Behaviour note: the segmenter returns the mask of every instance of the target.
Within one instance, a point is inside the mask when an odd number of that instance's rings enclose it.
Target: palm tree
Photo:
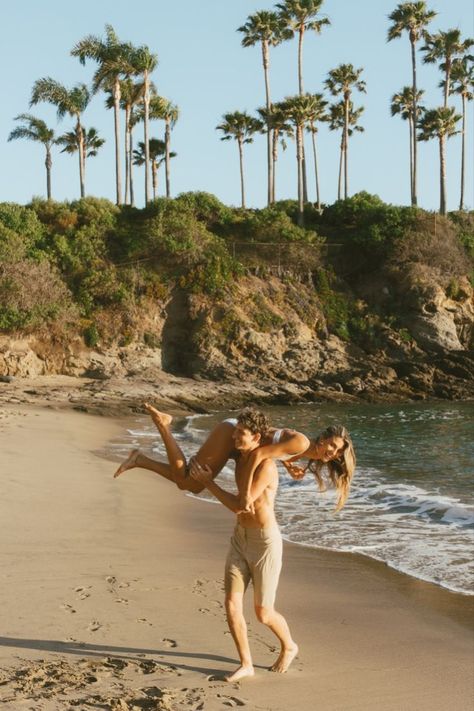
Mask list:
[[[151,92],[151,74],[158,64],[158,59],[156,54],[151,53],[150,49],[145,44],[134,50],[129,60],[133,68],[133,73],[137,75],[141,75],[143,83],[143,104],[144,112],[143,116],[144,124],[144,145],[146,158],[145,169],[145,204],[149,203],[149,167],[150,163],[149,146],[149,116]]]
[[[83,134],[84,159],[83,172],[84,178],[86,171],[86,158],[98,156],[96,155],[105,142],[105,139],[100,138],[96,129],[93,127],[87,130],[83,126],[82,130]],[[64,153],[73,154],[80,149],[76,131],[69,131],[57,138],[57,145],[63,145],[64,147],[61,152]]]
[[[52,165],[51,148],[56,142],[54,130],[49,128],[44,121],[28,113],[24,113],[15,117],[14,121],[23,121],[23,125],[18,126],[12,130],[8,138],[8,142],[15,139],[25,138],[43,144],[45,148],[46,154],[45,162],[47,183],[47,199],[51,200],[51,171]]]
[[[311,95],[308,95],[309,101],[309,111],[307,131],[311,133],[315,174],[316,194],[316,199],[318,211],[321,212],[321,205],[319,179],[316,140],[316,135],[318,131],[317,123],[327,121],[326,107],[328,102],[324,100],[322,94],[315,94]]]
[[[96,61],[99,65],[93,77],[93,92],[96,93],[100,89],[111,89],[113,98],[114,116],[115,143],[116,183],[116,201],[119,206],[122,201],[121,165],[120,156],[120,121],[119,114],[121,94],[121,86],[120,79],[126,75],[133,72],[130,62],[130,56],[133,50],[131,43],[122,43],[109,23],[105,27],[105,39],[92,35],[87,36],[76,44],[71,51],[71,55],[79,58],[80,62],[84,65],[87,58]]]
[[[271,109],[269,74],[269,47],[279,45],[283,40],[291,37],[294,33],[288,28],[284,19],[276,12],[260,11],[248,17],[246,23],[236,30],[243,33],[242,46],[249,47],[261,43],[266,99],[266,111],[268,116]],[[273,176],[271,134],[271,128],[267,122],[267,162],[268,186],[267,203],[271,204],[272,200],[273,188],[272,184]]]
[[[154,200],[157,195],[157,189],[158,183],[157,179],[159,167],[166,161],[166,142],[160,139],[150,138],[149,152],[151,164],[152,176],[153,198]],[[145,147],[143,142],[139,142],[138,149],[133,151],[133,164],[139,166],[144,165],[146,159],[145,156]],[[178,155],[174,152],[170,152],[168,157],[172,158]]]
[[[456,93],[462,97],[462,127],[461,131],[462,137],[461,160],[461,179],[460,202],[459,209],[464,210],[464,194],[465,172],[465,144],[466,126],[467,102],[474,100],[474,63],[466,58],[465,59],[456,61],[453,65],[451,75],[452,84],[451,87],[451,93]]]
[[[306,94],[287,97],[284,101],[279,104],[286,117],[295,127],[298,183],[298,223],[301,227],[304,222],[304,197],[303,174],[303,139],[304,129],[310,120],[313,104],[310,94]]]
[[[418,41],[424,35],[427,25],[437,16],[436,12],[428,9],[424,1],[418,2],[407,2],[399,4],[393,12],[389,15],[389,19],[392,23],[388,32],[388,41],[401,37],[404,30],[408,33],[411,49],[412,71],[413,119],[415,127],[418,121],[417,96],[416,46]],[[413,143],[413,174],[411,204],[417,206],[417,141],[415,132]]]
[[[79,158],[80,190],[81,198],[85,197],[85,187],[83,170],[84,168],[84,138],[81,120],[82,114],[85,110],[90,100],[90,93],[86,85],[82,83],[75,86],[69,90],[52,78],[46,77],[36,81],[33,87],[30,105],[35,105],[40,102],[46,102],[56,106],[58,118],[61,119],[67,114],[76,119],[76,125],[75,129],[79,147]]]
[[[415,103],[413,99],[412,87],[406,86],[398,93],[393,95],[391,102],[391,116],[400,115],[403,120],[407,120],[409,124],[409,134],[410,174],[410,194],[413,196],[414,187],[413,182],[413,145],[416,138],[416,130],[413,111],[413,105],[416,103],[419,115],[423,113],[424,107],[420,106],[419,102],[424,94],[424,90],[418,90]]]
[[[457,124],[462,117],[455,113],[455,108],[443,107],[426,111],[418,123],[419,133],[418,140],[427,141],[437,137],[439,141],[440,169],[440,214],[446,215],[446,171],[445,148],[446,140],[460,132],[457,129]]]
[[[364,128],[357,123],[364,110],[364,106],[357,109],[353,109],[352,101],[349,108],[348,126],[349,126],[346,137],[346,108],[344,102],[340,102],[329,106],[328,118],[330,130],[341,130],[340,156],[339,161],[338,186],[338,200],[342,199],[342,180],[344,160],[346,149],[346,141],[352,136],[354,132],[363,132]]]
[[[179,110],[177,106],[167,99],[154,93],[150,100],[150,112],[149,114],[150,120],[161,120],[165,121],[165,165],[166,187],[166,196],[170,197],[171,193],[170,188],[170,159],[171,155],[170,151],[171,135],[171,131],[174,127],[179,117]]]
[[[239,152],[240,175],[241,185],[241,204],[242,208],[246,208],[245,201],[244,170],[243,159],[243,145],[249,143],[253,143],[253,135],[262,129],[262,122],[246,113],[236,111],[232,113],[227,113],[223,115],[223,122],[216,127],[216,130],[221,130],[224,134],[220,140],[228,140],[233,139],[237,141]]]
[[[143,97],[143,82],[134,82],[130,76],[125,79],[120,81],[120,107],[125,113],[125,196],[124,203],[134,205],[134,193],[132,163],[133,139],[133,128],[140,120],[139,116],[135,109],[142,101]],[[114,108],[114,100],[113,93],[110,91],[105,103],[108,110]],[[150,85],[154,88],[153,84]]]
[[[257,111],[265,127],[265,134],[270,128],[271,136],[272,158],[272,178],[271,185],[272,189],[271,198],[271,203],[275,203],[276,183],[276,166],[278,159],[278,148],[280,144],[282,149],[286,151],[286,142],[285,138],[294,136],[294,131],[292,125],[288,121],[282,108],[280,103],[272,104],[269,113],[265,107],[258,108]]]
[[[348,194],[348,151],[349,119],[350,109],[352,101],[351,98],[353,90],[356,89],[364,94],[366,90],[364,81],[360,79],[363,68],[355,69],[352,64],[342,64],[330,71],[324,85],[328,88],[332,95],[337,96],[341,95],[344,107],[344,196],[347,200]]]
[[[452,67],[454,62],[465,57],[469,60],[473,59],[472,55],[467,54],[469,50],[474,44],[474,40],[470,38],[462,41],[460,29],[453,29],[446,31],[440,31],[433,35],[426,33],[425,38],[425,45],[421,48],[425,53],[423,60],[426,63],[435,63],[439,60],[441,60],[439,67],[445,73],[445,78],[443,83],[444,89],[444,107],[447,108],[448,97],[450,93],[450,84]]]

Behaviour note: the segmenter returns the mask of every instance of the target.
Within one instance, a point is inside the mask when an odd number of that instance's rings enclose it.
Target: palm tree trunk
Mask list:
[[[297,153],[298,175],[298,214],[297,221],[299,226],[304,226],[304,206],[303,183],[303,152],[302,141],[303,125],[298,125],[296,129],[297,133],[296,137],[297,143]]]
[[[464,209],[464,196],[465,174],[465,151],[466,119],[466,96],[463,92],[462,97],[462,129],[461,133],[462,137],[461,158],[461,181],[460,202],[459,209],[462,210]]]
[[[319,184],[318,163],[317,159],[316,136],[316,132],[313,124],[311,127],[313,153],[315,174],[316,194],[317,208],[319,212],[321,212],[320,189]]]
[[[271,202],[274,203],[276,198],[276,168],[278,156],[278,146],[279,132],[277,128],[272,131],[272,189]]]
[[[440,136],[439,139],[440,163],[440,212],[442,215],[446,215],[446,176],[445,153],[445,140],[444,136]]]
[[[134,189],[133,176],[133,162],[132,158],[133,154],[133,128],[131,125],[130,130],[130,157],[129,161],[130,185],[130,205],[133,206],[135,205]]]
[[[157,184],[157,174],[156,161],[151,159],[152,184],[153,196],[153,200],[157,199],[156,198]]]
[[[51,151],[48,145],[46,148],[46,157],[45,162],[47,181],[47,199],[51,201],[51,172],[52,164]]]
[[[130,106],[131,105],[127,104],[125,110],[125,199],[124,201],[127,206],[130,202],[130,165],[131,161],[130,138]]]
[[[342,177],[343,167],[344,145],[344,129],[341,136],[340,153],[339,165],[338,184],[338,200],[341,200],[342,196]]]
[[[302,67],[303,61],[303,42],[305,29],[303,24],[299,29],[298,56],[298,73],[299,93],[301,96],[304,92],[303,85],[303,71]],[[307,177],[304,143],[304,135],[302,141],[302,168],[303,190],[303,198],[304,202],[308,202]]]
[[[150,101],[149,78],[148,70],[145,70],[144,75],[144,95],[143,99],[144,103],[144,132],[145,154],[145,205],[147,205],[149,201],[149,179],[150,163],[149,140],[149,105]]]
[[[411,202],[412,206],[417,206],[417,137],[416,133],[418,118],[417,95],[417,85],[416,62],[416,45],[415,41],[411,41],[412,71],[413,110],[413,123],[414,127],[413,132],[413,164],[412,187],[412,193]]]
[[[166,185],[166,197],[170,199],[170,120],[169,116],[166,120],[165,135],[165,163]]]
[[[415,132],[414,129],[413,120],[410,116],[408,120],[409,126],[409,139],[410,143],[409,147],[410,163],[410,186],[411,204],[413,204],[414,183],[413,182],[413,148],[414,136]]]
[[[80,187],[80,192],[81,198],[85,198],[85,171],[84,148],[84,135],[80,120],[77,116],[76,132],[78,137],[78,143],[79,149],[78,153],[79,157]]]
[[[114,121],[115,143],[116,180],[116,204],[120,205],[122,201],[121,163],[120,158],[120,100],[121,96],[119,79],[117,78],[114,84],[113,94],[114,102]]]
[[[245,209],[246,205],[245,204],[245,197],[244,178],[243,155],[243,145],[242,140],[240,137],[238,140],[239,155],[240,169],[241,191],[241,207]]]
[[[262,57],[264,73],[266,98],[267,124],[267,203],[269,206],[272,202],[273,187],[272,189],[273,175],[272,153],[271,136],[271,131],[269,123],[269,115],[271,108],[269,76],[269,54],[268,41],[262,39]]]
[[[344,198],[347,199],[348,197],[348,141],[349,117],[349,100],[346,98],[345,103],[344,133]]]
[[[450,62],[449,58],[446,62],[445,76],[444,91],[444,108],[447,108],[448,104],[449,91],[450,87],[451,60]]]

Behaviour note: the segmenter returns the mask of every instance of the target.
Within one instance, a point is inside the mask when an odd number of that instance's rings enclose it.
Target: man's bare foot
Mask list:
[[[124,472],[137,466],[137,460],[139,453],[139,449],[135,449],[130,452],[127,458],[119,467],[114,474],[113,477],[116,478]]]
[[[272,671],[279,673],[285,673],[298,653],[299,650],[297,645],[295,643],[294,646],[290,648],[286,649],[282,649],[280,654],[276,661],[271,668],[271,672]]]
[[[242,665],[231,675],[226,677],[226,681],[231,682],[235,682],[240,680],[240,679],[254,675],[254,669],[252,665]]]
[[[161,412],[154,407],[150,404],[146,402],[144,405],[145,410],[149,413],[153,421],[158,428],[160,426],[167,427],[171,424],[173,417],[166,413]]]

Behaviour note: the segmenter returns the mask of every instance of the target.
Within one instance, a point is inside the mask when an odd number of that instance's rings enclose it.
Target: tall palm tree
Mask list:
[[[23,138],[44,144],[46,154],[45,161],[47,185],[47,199],[51,200],[51,171],[52,165],[51,148],[57,142],[55,138],[54,130],[49,128],[44,121],[28,113],[24,113],[15,117],[14,121],[21,121],[24,123],[12,130],[8,137],[8,141]]]
[[[461,131],[462,137],[461,160],[461,179],[460,200],[459,209],[464,210],[464,194],[465,172],[465,144],[466,128],[467,102],[474,100],[474,63],[466,58],[465,59],[456,61],[453,65],[451,75],[452,84],[451,87],[451,93],[459,94],[462,98],[462,127]]]
[[[317,124],[328,120],[326,112],[327,102],[323,98],[323,94],[315,94],[309,95],[310,101],[308,108],[309,112],[307,130],[311,135],[312,141],[313,155],[315,175],[316,195],[316,200],[318,211],[321,212],[321,205],[319,179],[318,162],[317,157],[316,136],[318,129]]]
[[[138,114],[134,109],[142,102],[143,96],[143,82],[134,82],[130,76],[120,81],[120,108],[125,112],[125,194],[124,203],[134,205],[134,193],[132,163],[133,139],[133,128],[139,120]],[[114,108],[115,101],[114,100],[113,92],[109,91],[105,104],[108,109]]]
[[[158,65],[158,59],[157,55],[152,53],[147,45],[142,45],[134,50],[129,58],[134,74],[142,76],[143,86],[143,104],[144,112],[143,116],[144,126],[144,144],[146,157],[145,170],[145,204],[149,203],[149,168],[150,164],[149,145],[149,118],[151,91],[151,74]]]
[[[41,102],[46,102],[56,106],[58,118],[61,119],[67,114],[76,119],[76,125],[75,129],[79,147],[79,158],[80,190],[81,198],[85,197],[85,187],[83,170],[84,166],[84,136],[81,122],[82,116],[90,100],[90,93],[86,85],[82,83],[75,86],[69,90],[57,81],[49,77],[45,77],[36,81],[33,87],[30,105],[35,105]]]
[[[348,124],[349,127],[346,135],[346,107],[343,101],[329,106],[328,114],[329,126],[330,130],[341,130],[340,154],[339,159],[338,188],[338,200],[342,199],[342,180],[345,152],[347,147],[346,145],[348,138],[352,136],[354,132],[363,132],[364,128],[357,123],[364,110],[364,107],[354,108],[351,101],[349,109]]]
[[[446,140],[459,133],[456,126],[462,117],[455,113],[455,108],[443,107],[426,111],[422,118],[418,121],[419,135],[419,140],[426,141],[437,138],[439,142],[440,168],[440,214],[446,215],[446,167],[445,150]]]
[[[419,103],[424,93],[423,89],[417,92],[416,102],[413,99],[412,87],[406,86],[400,91],[392,96],[391,105],[391,116],[400,115],[403,120],[407,120],[409,125],[409,144],[410,166],[410,194],[413,196],[414,187],[413,182],[413,146],[416,139],[416,129],[413,111],[413,105],[416,103],[419,116],[423,114],[424,108]]]
[[[97,130],[93,127],[86,129],[82,127],[83,135],[84,159],[83,172],[84,178],[86,173],[86,158],[97,156],[99,149],[105,144],[105,139],[99,137]],[[64,147],[61,152],[64,153],[73,154],[80,149],[76,131],[69,131],[58,137],[57,142],[58,145],[63,145]]]
[[[149,152],[151,164],[152,179],[153,199],[156,199],[158,184],[158,169],[166,160],[166,142],[160,139],[150,138]],[[139,166],[144,165],[145,161],[145,147],[143,142],[139,142],[138,149],[133,151],[133,164]],[[168,157],[172,158],[176,156],[177,154],[171,151]]]
[[[115,146],[116,182],[116,201],[119,206],[122,201],[122,188],[120,150],[120,120],[121,78],[133,72],[130,62],[130,56],[133,49],[130,43],[121,42],[110,23],[105,25],[105,41],[100,37],[92,35],[87,36],[76,44],[71,51],[71,55],[79,58],[81,64],[85,64],[87,59],[92,59],[99,64],[93,78],[93,92],[96,93],[100,89],[110,89],[113,97]]]
[[[301,227],[304,222],[304,197],[303,174],[303,138],[305,126],[309,123],[313,106],[311,95],[306,94],[287,97],[280,105],[286,117],[294,126],[295,130],[298,183],[298,223]]]
[[[283,40],[291,37],[293,33],[287,26],[286,22],[278,13],[269,11],[260,11],[248,17],[246,23],[236,30],[243,33],[242,46],[249,47],[257,44],[261,45],[266,97],[266,111],[268,116],[271,109],[269,74],[269,47],[279,45]],[[271,134],[271,128],[267,122],[267,178],[268,184],[267,203],[271,205],[273,190],[272,184],[273,176]]]
[[[262,122],[246,113],[236,111],[231,113],[227,113],[223,115],[223,122],[216,127],[216,130],[221,130],[224,134],[220,140],[228,140],[233,139],[237,141],[239,153],[241,191],[241,204],[242,208],[246,208],[245,199],[244,170],[243,157],[243,148],[244,144],[252,143],[254,134],[262,129]]]
[[[349,117],[352,100],[352,93],[355,88],[362,93],[366,93],[365,82],[360,78],[363,68],[355,69],[352,64],[341,64],[336,68],[329,71],[325,84],[333,96],[341,96],[344,106],[344,196],[347,200],[348,194],[348,148],[349,126]]]
[[[436,17],[437,13],[427,8],[426,2],[421,1],[419,2],[408,2],[400,3],[393,12],[389,15],[389,19],[393,24],[389,27],[387,40],[390,41],[394,39],[400,38],[405,30],[408,34],[411,50],[412,76],[413,118],[415,127],[418,121],[417,98],[417,80],[416,49],[418,41],[425,35],[427,25]],[[411,199],[411,204],[417,206],[417,146],[416,133],[415,131],[413,145],[413,189]]]
[[[165,123],[165,166],[166,194],[167,198],[171,196],[170,183],[171,131],[174,127],[179,117],[179,110],[177,106],[167,99],[152,92],[150,103],[150,120],[163,120]]]
[[[276,167],[278,159],[278,149],[280,144],[282,149],[286,151],[286,137],[294,137],[294,131],[292,126],[285,115],[280,103],[272,103],[269,113],[265,107],[258,108],[257,112],[263,122],[265,134],[270,128],[271,136],[272,160],[271,203],[275,203],[276,183]]]
[[[321,8],[323,4],[323,0],[284,0],[276,5],[292,34],[298,33],[298,78],[299,94],[303,95],[304,91],[303,84],[303,42],[306,32],[313,31],[320,34],[324,26],[330,25],[330,20],[326,17],[319,16]],[[307,184],[304,139],[303,135],[303,181],[304,201],[306,202],[308,198],[307,193]]]
[[[425,39],[425,45],[421,48],[425,54],[423,59],[424,63],[435,63],[440,60],[440,69],[444,72],[445,78],[443,83],[444,91],[444,107],[447,108],[448,97],[450,93],[450,84],[452,67],[454,62],[465,57],[469,60],[473,59],[472,55],[468,54],[469,50],[474,44],[474,39],[469,38],[465,40],[461,40],[461,34],[459,29],[452,29],[447,31],[441,31],[432,35],[426,32]]]

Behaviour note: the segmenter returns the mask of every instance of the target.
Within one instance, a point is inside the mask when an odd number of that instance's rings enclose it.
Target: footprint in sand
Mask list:
[[[153,626],[153,623],[152,623],[145,618],[138,618],[136,621],[140,623],[150,625],[148,626]]]
[[[70,605],[66,603],[64,603],[59,607],[64,610],[72,614],[76,613],[76,610]]]
[[[115,602],[118,603],[124,604],[128,604],[128,600],[123,598],[119,598],[115,599]]]
[[[92,586],[81,587],[83,586],[79,586],[75,588],[74,587],[74,591],[77,595],[79,600],[83,600],[89,598],[91,593],[87,591],[90,590]]]
[[[217,698],[222,699],[221,703],[225,706],[233,707],[244,706],[246,705],[245,702],[237,697],[233,697],[221,695],[222,694],[217,694]]]
[[[98,630],[102,627],[102,624],[96,620],[92,620],[87,627],[87,630],[91,632],[94,632]]]
[[[174,640],[168,638],[164,638],[161,640],[164,646],[169,648],[173,648],[177,647],[177,642]]]

